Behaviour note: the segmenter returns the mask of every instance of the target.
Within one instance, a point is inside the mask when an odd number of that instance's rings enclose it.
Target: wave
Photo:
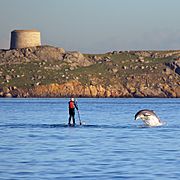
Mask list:
[[[0,128],[95,128],[106,129],[110,128],[115,129],[130,129],[145,128],[149,128],[148,126],[142,125],[129,125],[131,124],[127,125],[99,125],[95,124],[90,125],[86,124],[80,125],[76,124],[75,126],[70,126],[67,124],[33,124],[17,123],[19,124],[15,123],[11,123],[9,124],[2,124],[1,123]],[[167,126],[166,127],[171,128],[180,128],[180,126],[174,126],[174,127]],[[156,126],[158,127],[154,127],[157,128],[165,127],[166,126]]]

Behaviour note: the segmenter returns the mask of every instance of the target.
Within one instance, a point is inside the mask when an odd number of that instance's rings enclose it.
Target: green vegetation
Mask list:
[[[70,80],[76,80],[80,81],[84,85],[89,85],[93,83],[93,80],[96,84],[100,83],[103,85],[112,84],[120,80],[125,82],[127,77],[136,76],[148,75],[157,76],[162,73],[162,70],[166,67],[165,64],[171,61],[172,57],[163,58],[145,57],[141,57],[135,54],[127,52],[121,52],[123,53],[114,54],[88,55],[83,55],[87,58],[92,59],[95,55],[101,59],[96,61],[89,66],[83,67],[84,66],[76,67],[71,68],[71,64],[63,61],[49,60],[39,60],[26,62],[12,63],[1,63],[0,66],[0,86],[14,86],[24,88],[30,88],[37,85],[44,85],[54,83],[60,84],[66,82]],[[155,52],[161,54],[159,55],[165,54],[170,52]]]

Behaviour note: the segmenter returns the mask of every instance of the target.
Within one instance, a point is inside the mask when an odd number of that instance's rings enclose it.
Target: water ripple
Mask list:
[[[82,120],[85,120],[86,124],[82,126],[77,125],[74,127],[67,126],[67,99],[0,99],[0,111],[1,115],[0,126],[0,178],[4,180],[15,179],[13,180],[26,179],[40,180],[63,179],[88,179],[92,180],[101,179],[105,180],[114,179],[134,179],[141,180],[158,179],[162,180],[171,179],[178,179],[180,175],[179,171],[180,155],[180,126],[179,121],[180,113],[179,109],[180,99],[117,99],[81,99],[78,101]],[[163,126],[150,128],[143,125],[142,121],[134,121],[133,118],[137,110],[147,108],[158,110],[157,114],[169,123]]]

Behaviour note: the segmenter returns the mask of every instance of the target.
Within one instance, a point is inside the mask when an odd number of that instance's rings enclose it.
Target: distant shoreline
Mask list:
[[[50,46],[39,46],[35,47],[9,50],[0,50],[0,97],[10,97],[31,98],[35,97],[42,98],[54,98],[58,97],[60,98],[73,96],[78,97],[103,98],[175,98],[180,98],[180,50],[156,51],[114,51],[98,55],[84,54],[74,51],[72,52],[66,51],[62,48]]]

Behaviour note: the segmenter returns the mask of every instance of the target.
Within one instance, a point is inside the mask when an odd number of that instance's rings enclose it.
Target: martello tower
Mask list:
[[[11,36],[10,49],[14,49],[23,48],[29,47],[40,46],[41,44],[40,32],[36,30],[15,30],[11,32]]]

